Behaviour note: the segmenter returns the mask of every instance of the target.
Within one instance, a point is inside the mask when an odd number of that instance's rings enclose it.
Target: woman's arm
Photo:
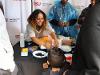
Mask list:
[[[54,47],[58,47],[59,43],[58,42],[57,36],[56,36],[55,32],[51,32],[51,34],[50,34],[52,38],[53,40],[54,38]]]
[[[40,46],[46,44],[38,38],[36,37],[31,37],[32,41]]]
[[[43,46],[47,48],[48,49],[49,49],[53,46],[52,45],[51,39],[50,41],[48,37],[44,37],[40,38],[32,37],[32,39],[31,37],[32,41],[40,46]]]

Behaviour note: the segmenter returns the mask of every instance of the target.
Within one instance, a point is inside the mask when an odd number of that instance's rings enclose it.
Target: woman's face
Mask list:
[[[44,18],[42,13],[39,13],[36,19],[36,22],[38,26],[42,26],[44,21]]]

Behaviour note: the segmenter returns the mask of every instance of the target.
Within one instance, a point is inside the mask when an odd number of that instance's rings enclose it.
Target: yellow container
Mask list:
[[[28,48],[22,48],[21,51],[21,56],[28,56]]]
[[[28,48],[22,48],[21,52],[28,52]]]

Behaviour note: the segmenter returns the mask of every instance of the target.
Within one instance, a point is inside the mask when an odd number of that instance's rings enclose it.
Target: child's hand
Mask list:
[[[43,69],[47,69],[48,68],[48,64],[47,63],[43,63]]]

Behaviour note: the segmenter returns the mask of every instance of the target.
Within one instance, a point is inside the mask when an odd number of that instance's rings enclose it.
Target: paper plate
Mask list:
[[[36,50],[38,51],[34,51],[33,54],[33,56],[37,58],[43,58],[47,57],[48,53],[44,51]]]
[[[72,48],[71,46],[63,45],[59,48],[61,49],[65,52],[69,52],[73,49]]]

